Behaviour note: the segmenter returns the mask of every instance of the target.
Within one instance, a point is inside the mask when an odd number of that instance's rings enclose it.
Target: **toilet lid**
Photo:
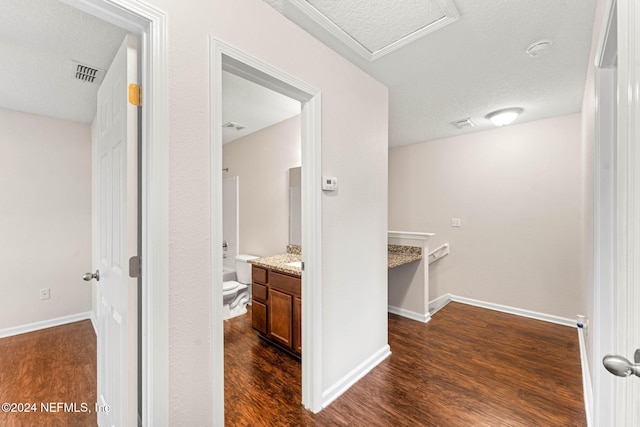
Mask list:
[[[223,291],[228,291],[232,290],[236,288],[240,285],[240,283],[236,281],[224,281],[223,284]]]

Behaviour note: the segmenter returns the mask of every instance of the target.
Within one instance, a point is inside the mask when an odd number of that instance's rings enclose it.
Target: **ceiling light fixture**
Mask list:
[[[533,43],[526,49],[526,53],[530,56],[533,57],[541,56],[547,53],[553,42],[552,40],[540,40]]]
[[[488,119],[497,126],[504,126],[509,124],[513,122],[523,110],[522,108],[508,108],[489,113],[486,117]]]

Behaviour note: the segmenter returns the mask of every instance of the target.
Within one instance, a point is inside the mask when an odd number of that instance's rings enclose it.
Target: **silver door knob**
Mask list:
[[[92,279],[96,279],[96,281],[99,281],[100,279],[100,273],[97,269],[95,273],[88,272],[83,275],[83,280],[87,281],[91,281]]]
[[[625,377],[632,375],[640,376],[640,349],[636,349],[634,356],[635,363],[632,363],[622,356],[613,354],[608,355],[603,358],[603,364],[608,371],[616,376]]]

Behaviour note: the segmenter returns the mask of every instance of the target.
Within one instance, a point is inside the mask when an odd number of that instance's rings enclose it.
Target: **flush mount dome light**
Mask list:
[[[509,124],[513,122],[523,110],[522,108],[509,108],[496,111],[490,113],[485,117],[497,126],[504,126]]]

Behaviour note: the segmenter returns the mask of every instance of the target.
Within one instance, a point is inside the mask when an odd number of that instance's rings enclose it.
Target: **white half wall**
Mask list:
[[[2,266],[0,273],[0,329],[12,328],[85,313],[91,310],[91,286],[82,280],[82,275],[91,268],[91,144],[90,125],[19,112],[0,109],[0,234],[1,238],[0,255]],[[44,288],[50,288],[50,299],[40,300],[40,291]]]
[[[298,115],[252,134],[223,145],[223,166],[230,170],[222,172],[224,177],[239,176],[239,253],[261,256],[268,256],[284,253],[288,244],[289,186],[289,169],[301,166],[301,117]]]
[[[436,299],[445,293],[572,319],[585,309],[580,282],[582,265],[581,144],[581,115],[574,114],[392,149],[389,155],[389,229],[427,230],[436,234],[429,243],[432,248],[450,242],[450,255],[430,265],[430,299]],[[453,217],[462,219],[462,228],[450,227]]]
[[[388,296],[389,312],[424,322],[430,320],[429,307],[429,239],[433,237],[430,233],[411,233],[390,231],[388,241],[389,245],[402,245],[418,247],[422,248],[422,259],[403,265],[388,270]]]

